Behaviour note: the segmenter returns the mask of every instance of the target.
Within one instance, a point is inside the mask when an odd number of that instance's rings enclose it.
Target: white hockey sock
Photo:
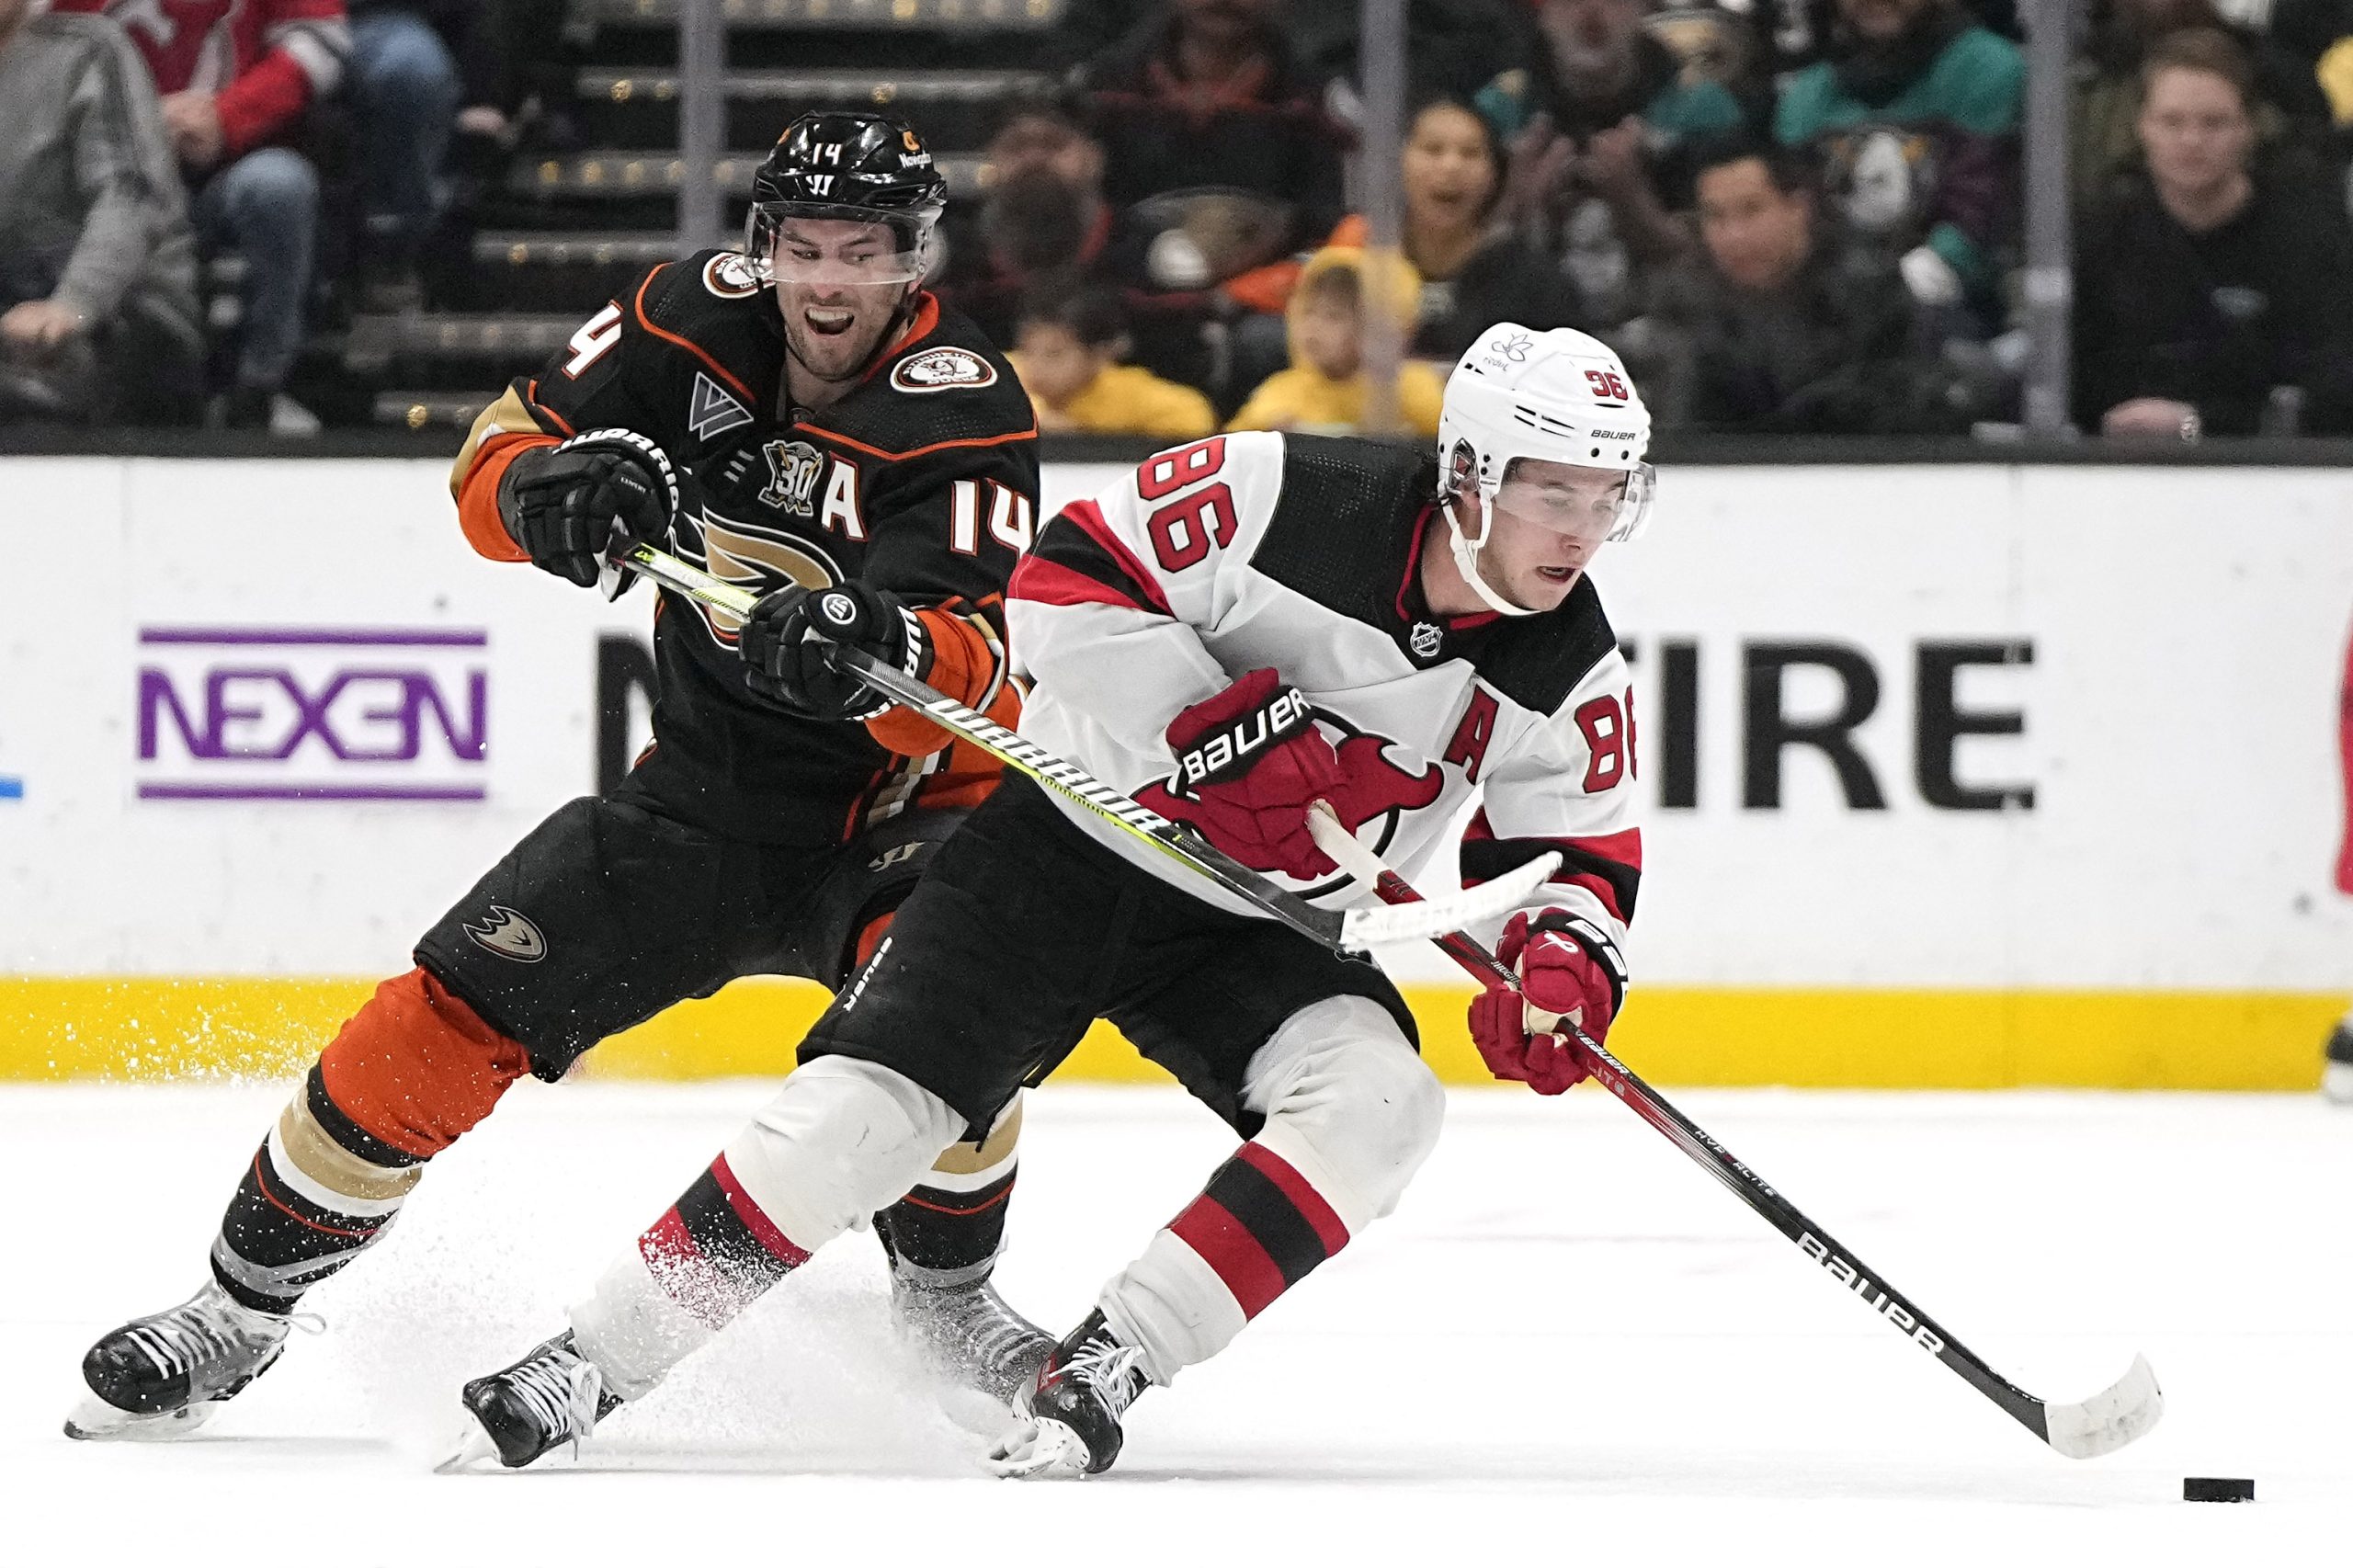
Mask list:
[[[1247,1322],[1374,1220],[1388,1213],[1437,1140],[1444,1094],[1382,1007],[1353,995],[1322,1002],[1295,1014],[1251,1060],[1243,1103],[1267,1117],[1263,1131],[1215,1172],[1199,1198],[1150,1242],[1142,1256],[1106,1286],[1098,1303],[1118,1337],[1143,1351],[1146,1369],[1158,1383],[1224,1348]]]
[[[887,1067],[829,1055],[796,1070],[775,1098],[650,1229],[608,1267],[588,1297],[570,1309],[576,1346],[600,1368],[608,1389],[626,1399],[639,1398],[773,1283],[850,1225],[904,1192],[964,1130],[964,1119],[928,1092]]]

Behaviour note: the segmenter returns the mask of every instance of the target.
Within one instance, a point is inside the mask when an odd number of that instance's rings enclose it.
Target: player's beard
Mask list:
[[[830,289],[790,288],[779,291],[779,302],[789,352],[801,369],[822,383],[841,383],[856,378],[870,363],[897,323],[903,292],[865,286]]]

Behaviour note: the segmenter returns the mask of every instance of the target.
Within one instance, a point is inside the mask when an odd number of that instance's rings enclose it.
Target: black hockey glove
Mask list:
[[[535,449],[516,458],[501,479],[498,493],[499,513],[510,537],[542,569],[583,586],[597,585],[601,563],[618,527],[636,540],[656,544],[665,539],[679,506],[678,487],[671,465],[658,446],[632,430],[610,428],[581,433],[551,448]]]
[[[794,712],[824,720],[865,720],[883,712],[892,702],[854,676],[835,670],[823,653],[828,642],[853,648],[920,678],[926,651],[923,627],[914,612],[895,595],[856,581],[817,590],[796,585],[769,593],[758,601],[740,633],[739,651],[748,666],[747,682],[754,690]]]

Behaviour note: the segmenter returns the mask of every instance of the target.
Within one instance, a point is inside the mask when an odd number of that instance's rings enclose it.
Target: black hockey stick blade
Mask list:
[[[1563,1036],[1595,1078],[1813,1260],[1833,1278],[2059,1453],[2075,1459],[2097,1457],[2126,1446],[2155,1426],[2163,1413],[2163,1394],[2146,1358],[2138,1355],[2123,1379],[2076,1404],[2050,1404],[2004,1379],[1913,1302],[1874,1273],[1599,1043],[1563,1018],[1538,1013],[1529,1027]],[[1395,903],[1421,897],[1404,880],[1321,809],[1310,812],[1309,826],[1320,847],[1358,882]],[[1433,940],[1481,984],[1518,991],[1518,976],[1459,928]]]
[[[1330,911],[1313,905],[1235,861],[1194,834],[984,715],[858,651],[836,646],[827,655],[835,665],[1090,813],[1330,949],[1359,953],[1378,945],[1437,939],[1449,931],[1500,917],[1518,906],[1558,868],[1558,855],[1547,855],[1486,884],[1432,901]],[[608,561],[695,599],[747,618],[758,597],[645,544],[617,541]]]

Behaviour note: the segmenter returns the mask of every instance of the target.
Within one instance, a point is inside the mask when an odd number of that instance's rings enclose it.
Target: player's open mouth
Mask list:
[[[1566,583],[1574,580],[1581,568],[1573,566],[1544,566],[1539,568],[1539,574],[1550,581]]]
[[[803,312],[804,320],[812,330],[823,335],[837,335],[847,331],[855,323],[856,312],[846,309],[807,308]]]

